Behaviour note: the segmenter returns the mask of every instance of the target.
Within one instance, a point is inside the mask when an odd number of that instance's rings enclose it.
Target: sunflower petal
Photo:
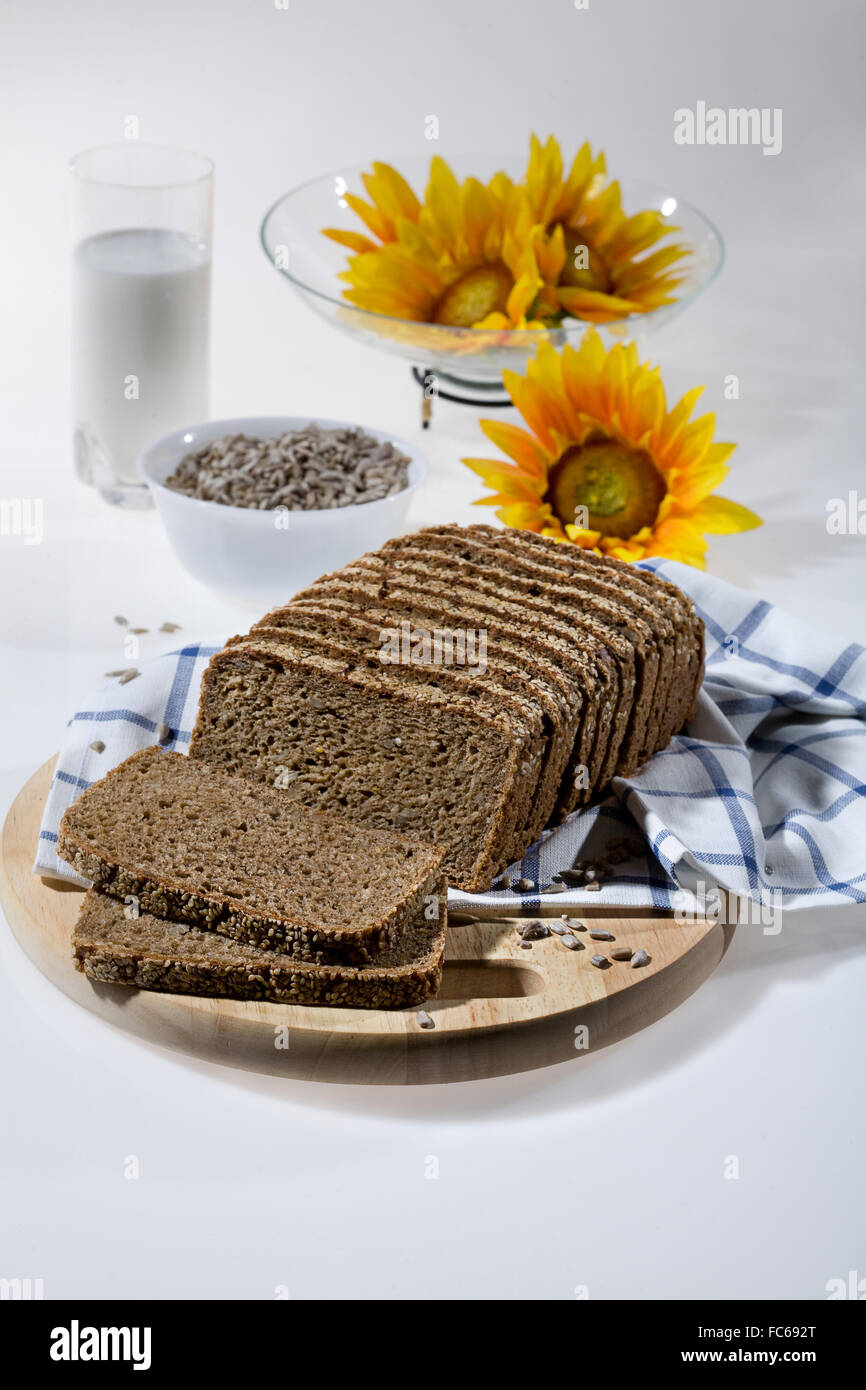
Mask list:
[[[514,499],[530,502],[541,498],[546,488],[546,479],[530,478],[512,465],[482,459],[464,458],[460,460],[469,468],[483,478],[486,484],[498,491],[510,493]]]
[[[762,519],[748,508],[730,500],[714,495],[703,500],[690,510],[689,519],[702,531],[708,534],[727,534],[754,529],[762,525]]]
[[[493,444],[517,463],[522,471],[531,477],[546,478],[547,472],[547,457],[544,451],[528,432],[510,423],[489,419],[481,419],[479,423],[482,431]]]
[[[323,234],[335,242],[344,246],[356,253],[375,252],[378,248],[376,243],[361,234],[348,230],[333,228],[324,228]]]

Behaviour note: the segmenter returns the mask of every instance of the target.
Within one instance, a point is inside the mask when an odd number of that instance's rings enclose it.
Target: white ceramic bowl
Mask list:
[[[386,433],[363,426],[358,427],[381,442],[388,442],[409,458],[409,484],[405,490],[384,500],[325,510],[288,512],[288,525],[278,526],[274,512],[235,507],[191,498],[163,485],[185,455],[226,435],[242,433],[268,439],[315,423],[326,429],[355,427],[348,422],[297,417],[249,417],[216,420],[176,431],[152,444],[139,458],[139,472],[149,488],[179,561],[196,579],[227,596],[266,608],[280,604],[324,573],[343,566],[402,531],[412,494],[427,477],[427,462],[410,444]]]

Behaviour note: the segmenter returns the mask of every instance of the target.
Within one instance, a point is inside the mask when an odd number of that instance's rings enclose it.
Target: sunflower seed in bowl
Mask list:
[[[283,506],[289,511],[326,510],[374,502],[394,495],[408,487],[408,458],[387,441],[380,441],[358,428],[326,429],[312,423],[302,429],[288,430],[275,438],[258,438],[241,433],[224,436],[188,453],[165,482],[165,486],[195,499],[263,511]]]

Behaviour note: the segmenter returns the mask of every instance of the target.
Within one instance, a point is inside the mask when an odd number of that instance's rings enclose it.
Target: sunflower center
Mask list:
[[[628,537],[655,522],[660,504],[666,493],[666,483],[647,454],[609,439],[599,439],[569,448],[560,458],[550,472],[547,499],[563,524],[576,524],[583,529],[595,530],[606,536]],[[578,516],[578,507],[586,510]]]
[[[493,312],[505,312],[509,295],[514,283],[513,278],[505,265],[500,262],[493,262],[469,271],[451,285],[440,298],[433,315],[433,322],[458,327],[471,327]]]
[[[607,293],[611,287],[611,278],[604,259],[595,249],[584,233],[579,230],[564,229],[566,252],[566,260],[560,278],[560,284],[570,287],[575,287]]]

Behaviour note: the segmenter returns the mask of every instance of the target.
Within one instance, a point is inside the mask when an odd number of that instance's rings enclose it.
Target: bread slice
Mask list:
[[[404,928],[431,902],[443,901],[442,852],[431,845],[292,804],[280,791],[249,783],[179,754],[151,747],[134,755],[89,788],[64,812],[57,850],[84,877],[113,897],[134,899],[139,910],[215,931],[257,946],[309,960],[329,959],[364,963],[395,942]]]
[[[349,661],[311,655],[291,645],[250,641],[215,654],[204,674],[199,712],[189,756],[249,779],[282,786],[285,798],[349,816],[364,825],[410,833],[440,846],[444,853],[443,869],[449,881],[469,891],[484,891],[506,864],[511,825],[526,817],[537,775],[528,762],[529,745],[506,716],[459,704],[437,689],[388,682]]]
[[[524,719],[531,718],[544,733],[539,750],[539,776],[527,821],[515,829],[514,847],[509,856],[520,855],[538,837],[551,814],[571,751],[582,701],[571,704],[562,685],[540,670],[527,674],[510,645],[505,651],[483,622],[474,622],[453,611],[420,610],[416,604],[396,611],[366,605],[359,610],[344,600],[344,607],[294,602],[275,616],[272,628],[265,619],[252,629],[257,638],[288,636],[320,645],[327,650],[348,650],[362,657],[370,668],[395,679],[424,679],[477,700],[478,688],[498,697]],[[485,640],[484,662],[473,670],[432,664],[382,668],[381,650],[386,634],[400,631],[404,623],[406,636],[427,632],[482,630]]]
[[[421,1004],[436,995],[441,982],[446,925],[444,912],[438,921],[427,922],[422,914],[406,928],[397,944],[380,952],[374,963],[366,965],[314,964],[260,949],[211,932],[144,913],[129,920],[122,902],[95,890],[88,891],[71,939],[76,967],[95,982],[120,984],[153,991],[288,1004],[394,1010]]]

